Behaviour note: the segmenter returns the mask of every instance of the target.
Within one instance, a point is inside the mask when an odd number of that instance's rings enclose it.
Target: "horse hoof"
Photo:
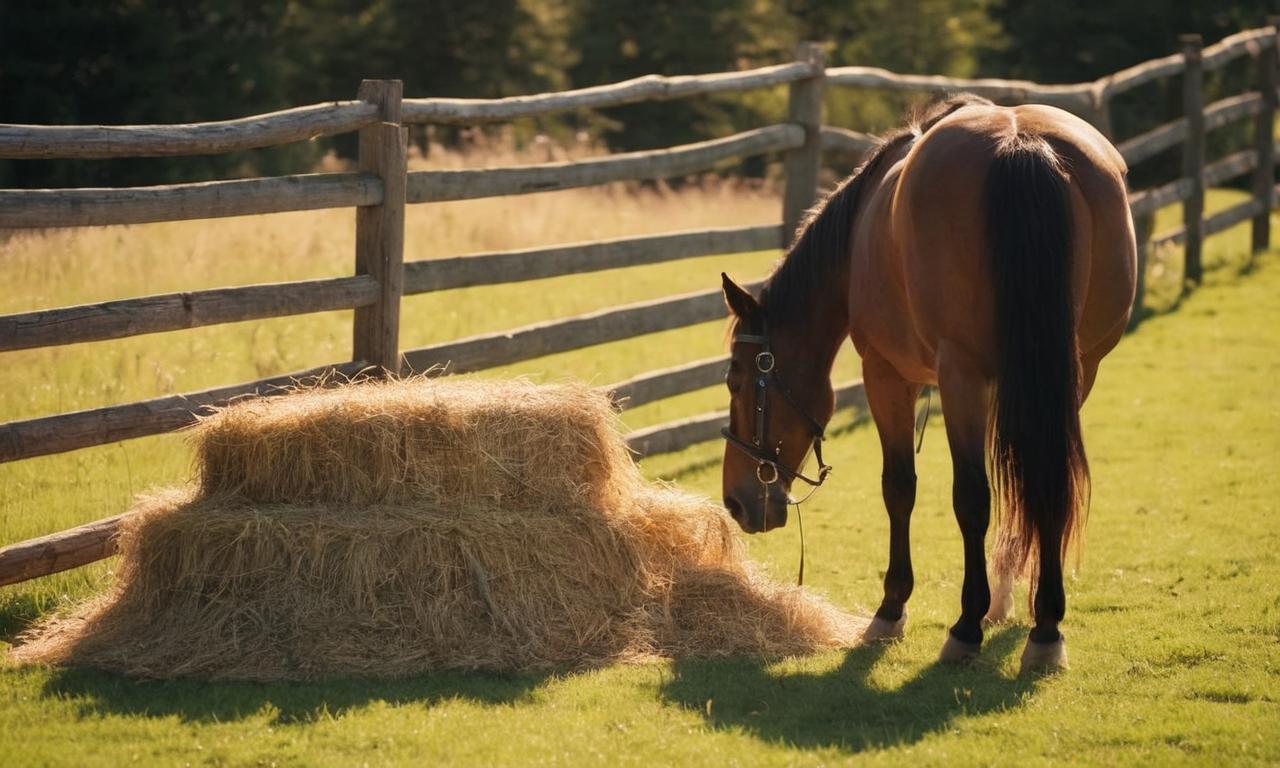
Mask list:
[[[881,643],[897,641],[903,637],[906,618],[905,612],[897,621],[889,621],[878,616],[874,617],[864,632],[862,639],[864,643]]]
[[[1034,674],[1048,674],[1067,669],[1068,663],[1064,639],[1060,637],[1057,641],[1049,643],[1040,643],[1027,639],[1021,659],[1021,674],[1025,675]]]
[[[981,648],[981,644],[968,643],[960,640],[949,632],[939,656],[940,661],[947,663],[963,663],[971,661],[979,655]]]

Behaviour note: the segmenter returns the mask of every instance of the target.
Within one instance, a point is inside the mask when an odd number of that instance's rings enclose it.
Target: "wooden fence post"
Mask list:
[[[816,71],[812,77],[792,82],[789,87],[788,120],[802,126],[805,131],[805,144],[786,153],[784,164],[785,182],[783,208],[783,220],[784,246],[789,247],[793,241],[805,213],[817,198],[821,157],[821,132],[825,75],[825,54],[819,43],[801,41],[796,48],[796,60],[811,65]]]
[[[401,369],[398,335],[400,305],[403,288],[403,253],[407,173],[405,129],[400,125],[400,117],[403,88],[400,80],[364,80],[359,87],[358,99],[379,105],[380,122],[359,130],[358,168],[361,172],[379,175],[383,186],[383,199],[380,205],[359,207],[356,214],[356,275],[369,274],[380,282],[379,298],[374,304],[356,309],[353,327],[353,359],[381,368],[385,373],[398,374]]]
[[[1110,99],[1102,87],[1095,86],[1091,95],[1092,107],[1087,117],[1090,123],[1110,141],[1114,141],[1114,134],[1111,116]]]
[[[1188,122],[1188,134],[1183,149],[1183,177],[1192,180],[1192,193],[1184,202],[1185,252],[1185,277],[1187,281],[1198,284],[1203,274],[1201,255],[1203,240],[1202,225],[1205,190],[1203,169],[1205,162],[1205,132],[1203,84],[1202,41],[1200,34],[1179,36],[1185,63],[1183,90],[1184,113]]]
[[[1135,239],[1137,248],[1136,257],[1135,291],[1128,328],[1131,330],[1137,327],[1145,318],[1144,302],[1146,283],[1146,271],[1151,244],[1150,240],[1154,229],[1154,214],[1148,214],[1134,219]]]
[[[1253,179],[1253,192],[1255,199],[1263,201],[1265,208],[1252,221],[1252,249],[1256,252],[1268,250],[1270,246],[1270,220],[1275,201],[1275,165],[1274,136],[1278,97],[1277,59],[1280,54],[1280,33],[1272,37],[1272,46],[1262,49],[1258,57],[1257,82],[1262,98],[1262,108],[1257,117],[1254,130],[1255,146],[1258,160]],[[1280,16],[1270,16],[1267,21],[1273,27],[1280,31]]]

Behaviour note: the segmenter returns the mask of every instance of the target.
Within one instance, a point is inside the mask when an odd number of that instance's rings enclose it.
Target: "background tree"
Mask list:
[[[187,3],[139,2],[135,0],[48,0],[6,3],[0,21],[0,122],[57,124],[170,123],[224,119],[275,109],[289,101],[283,75],[273,48],[275,23],[286,6],[284,0],[203,0]],[[0,184],[19,186],[155,183],[196,176],[234,174],[247,165],[270,173],[296,165],[307,158],[279,151],[272,153],[243,153],[188,160],[171,159],[74,162],[0,161]]]
[[[628,0],[574,0],[570,7],[569,48],[577,53],[577,60],[568,69],[569,80],[577,87],[609,83],[649,74],[673,75],[725,71],[739,68],[754,50],[756,3],[751,0],[705,0],[693,4],[679,0],[652,0],[643,4]],[[610,110],[600,130],[607,142],[618,149],[643,149],[693,141],[739,130],[760,117],[739,98],[713,96],[666,102],[643,103]]]
[[[983,51],[981,69],[987,76],[1018,77],[1049,83],[1088,81],[1146,60],[1177,52],[1179,34],[1200,33],[1207,46],[1236,31],[1265,24],[1267,15],[1280,12],[1280,4],[1273,0],[1234,0],[1217,3],[1156,0],[1057,2],[1053,0],[1006,0],[991,11],[1008,35],[1010,45]],[[1181,80],[1175,77],[1154,82],[1111,100],[1112,124],[1116,138],[1127,138],[1181,115]],[[1206,102],[1255,87],[1252,61],[1246,58],[1207,78]],[[1180,174],[1179,148],[1175,147],[1134,170],[1133,177],[1139,186],[1174,178]],[[1209,135],[1211,157],[1246,147],[1252,123],[1245,121]]]
[[[1277,0],[1231,0],[1216,4],[1158,0],[1062,2],[1055,0],[668,0],[272,0],[49,0],[6,3],[0,22],[0,122],[58,124],[167,123],[224,119],[322,101],[353,98],[361,78],[400,77],[408,95],[493,97],[601,84],[652,73],[671,75],[723,71],[788,61],[798,40],[826,41],[830,65],[874,65],[901,72],[1020,77],[1047,82],[1084,81],[1177,49],[1177,34],[1197,30],[1211,43],[1234,31],[1263,23]],[[785,114],[786,88],[652,103],[524,121],[514,126],[517,142],[543,132],[563,137],[584,129],[619,151],[698,141],[781,119]],[[332,147],[349,157],[353,139],[348,137],[210,157],[96,161],[0,161],[0,185],[18,187],[134,184],[307,170]],[[874,133],[896,124],[903,109],[923,96],[841,88],[828,90],[828,122]],[[1128,137],[1179,114],[1180,85],[1176,79],[1139,88],[1114,102],[1115,135]],[[1211,76],[1209,97],[1252,86],[1248,61]],[[1248,128],[1242,125],[1211,134],[1212,152],[1227,151],[1244,141]],[[1139,169],[1142,177],[1176,174],[1176,150]],[[743,166],[748,173],[764,174],[767,160],[756,159]],[[460,140],[460,131],[437,131],[445,142]]]

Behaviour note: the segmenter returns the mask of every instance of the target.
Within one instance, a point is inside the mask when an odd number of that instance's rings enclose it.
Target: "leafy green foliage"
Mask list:
[[[61,124],[176,123],[230,118],[323,101],[353,98],[361,78],[400,78],[408,96],[495,97],[601,84],[653,73],[672,75],[724,71],[788,61],[800,39],[824,42],[830,65],[872,65],[901,72],[1025,77],[1046,82],[1083,81],[1174,50],[1178,32],[1199,31],[1210,42],[1240,28],[1261,24],[1270,0],[1234,0],[1225,6],[1148,0],[1136,3],[1065,3],[1042,0],[800,0],[776,3],[737,0],[631,2],[627,0],[265,0],[193,0],[180,4],[143,0],[52,0],[46,3],[12,3],[0,29],[0,119],[7,122]],[[755,92],[650,103],[520,122],[513,133],[519,143],[540,132],[565,137],[581,129],[601,136],[616,150],[654,148],[715,137],[786,117],[785,87]],[[345,136],[289,146],[209,157],[96,161],[0,161],[0,185],[21,187],[152,183],[309,170],[324,151],[352,156],[355,137]],[[827,122],[874,133],[892,126],[919,95],[833,88],[827,95]],[[1176,80],[1148,86],[1115,102],[1115,135],[1128,137],[1180,114],[1180,88]],[[1243,63],[1211,78],[1210,95],[1236,93],[1253,83]],[[1137,171],[1140,185],[1176,176],[1177,153],[1170,152]],[[1212,136],[1214,155],[1242,147],[1248,129],[1236,126]],[[749,175],[764,175],[767,159],[755,158],[736,167]],[[459,139],[458,129],[432,129],[446,142]],[[426,148],[425,131],[415,129],[414,140]]]
[[[580,86],[604,84],[650,74],[674,75],[734,70],[753,42],[753,3],[748,0],[711,0],[695,3],[671,0],[637,3],[626,0],[578,0],[576,12],[571,15],[570,48],[578,52],[578,60],[569,69],[570,80]],[[732,133],[755,119],[741,100],[730,96],[635,104],[610,111],[604,134],[611,145],[627,149],[651,148]]]
[[[1147,60],[1179,52],[1178,35],[1198,32],[1206,46],[1234,32],[1267,24],[1267,14],[1280,10],[1273,0],[1233,0],[1225,3],[1171,2],[1164,0],[1055,2],[1051,0],[1008,0],[992,14],[1008,35],[1010,45],[982,52],[982,72],[991,76],[1024,78],[1047,83],[1077,82],[1094,79]],[[1119,139],[1131,137],[1182,115],[1182,79],[1170,78],[1148,84],[1111,101],[1113,133]],[[1223,71],[1206,77],[1205,103],[1256,88],[1253,59],[1245,57]],[[1180,152],[1176,147],[1137,168],[1132,176],[1138,188],[1180,176]],[[1209,136],[1209,159],[1213,159],[1248,146],[1252,121],[1244,121]]]
[[[274,44],[278,20],[286,7],[286,0],[201,0],[189,3],[138,2],[134,0],[51,0],[5,3],[0,30],[0,121],[16,123],[81,124],[179,123],[233,118],[293,105]],[[74,162],[0,161],[0,185],[19,186],[161,183],[191,176],[233,175],[247,165],[267,174],[311,161],[310,153],[295,147],[268,152],[240,153],[197,159],[161,159]]]

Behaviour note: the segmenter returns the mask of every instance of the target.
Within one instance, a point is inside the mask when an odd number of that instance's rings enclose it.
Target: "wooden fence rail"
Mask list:
[[[86,565],[116,554],[115,536],[121,523],[130,513],[124,513],[51,535],[0,548],[0,586],[12,584]]]
[[[747,131],[728,137],[663,149],[617,154],[603,159],[549,163],[524,167],[438,171],[416,171],[408,174],[408,203],[435,202],[532,193],[598,185],[616,181],[654,180],[686,175],[711,168],[719,161],[797,148],[805,144],[805,130],[799,125],[783,124]]]
[[[382,373],[447,365],[455,373],[475,371],[725,317],[717,290],[665,298],[399,352],[398,314],[405,295],[630,267],[706,255],[782,248],[793,234],[800,214],[817,197],[820,152],[860,155],[876,144],[877,137],[821,123],[822,94],[826,88],[851,87],[943,93],[965,89],[1004,102],[1038,101],[1074,110],[1111,136],[1110,99],[1154,80],[1183,74],[1184,115],[1116,145],[1131,166],[1181,145],[1184,173],[1167,184],[1131,193],[1131,211],[1141,225],[1166,204],[1184,202],[1184,226],[1156,236],[1139,251],[1143,260],[1154,246],[1184,244],[1189,278],[1197,277],[1202,239],[1252,218],[1254,249],[1269,248],[1277,147],[1272,134],[1277,108],[1277,18],[1269,27],[1243,31],[1202,49],[1197,39],[1182,39],[1183,50],[1089,82],[1055,85],[1012,80],[903,75],[872,67],[825,67],[821,47],[803,43],[792,62],[747,71],[675,77],[653,76],[572,91],[497,99],[404,99],[399,81],[364,81],[353,101],[320,104],[234,120],[183,125],[79,126],[0,125],[0,159],[154,157],[229,152],[354,131],[359,133],[359,171],[121,189],[0,190],[0,228],[20,228],[125,224],[353,206],[358,211],[354,276],[168,294],[0,316],[0,351],[102,340],[214,324],[337,309],[355,309],[351,362],[191,393],[0,424],[0,463],[167,432],[193,424],[206,409],[247,396],[281,394],[300,381],[333,384]],[[731,158],[781,153],[785,184],[779,224],[685,232],[403,263],[406,204],[536,192],[620,181],[660,179],[704,171]],[[638,102],[787,86],[788,122],[694,144],[579,161],[512,168],[409,172],[405,164],[406,124],[474,125]],[[0,586],[77,566],[111,554],[118,517],[0,550]],[[727,358],[715,357],[643,373],[605,388],[624,409],[711,387],[723,377]],[[632,432],[627,443],[640,455],[653,455],[716,437],[727,415],[720,411]],[[1204,104],[1203,76],[1247,55],[1256,59],[1256,90]],[[1249,117],[1254,119],[1254,147],[1210,162],[1204,154],[1206,132]],[[1206,217],[1202,211],[1204,189],[1251,172],[1252,199]],[[838,406],[866,405],[860,381],[837,388]]]
[[[380,283],[369,275],[165,294],[0,316],[0,352],[112,339],[226,323],[369,306],[378,301]]]
[[[954,78],[931,75],[901,75],[876,67],[846,66],[827,69],[827,83],[832,86],[851,86],[887,90],[923,91],[933,93],[951,93],[965,91],[1000,101],[1035,102],[1053,105],[1076,112],[1086,112],[1094,107],[1093,83],[1062,85],[1044,85],[1028,81],[1015,80]]]
[[[0,228],[35,228],[132,224],[346,207],[377,205],[382,201],[382,184],[376,176],[352,173],[330,173],[129,188],[46,190],[0,190]]]
[[[721,228],[562,245],[553,247],[421,260],[405,263],[404,294],[409,295],[427,292],[548,278],[660,263],[700,256],[774,250],[782,247],[782,229],[777,224],[729,228]]]
[[[1168,205],[1186,200],[1191,194],[1192,182],[1188,179],[1181,178],[1161,186],[1135,194],[1130,196],[1130,205],[1131,215],[1135,218],[1152,215],[1158,210]]]
[[[1148,159],[1162,151],[1178,145],[1188,138],[1189,121],[1186,117],[1160,126],[1117,145],[1118,149],[1128,164],[1133,165]],[[1259,114],[1263,108],[1263,93],[1251,92],[1216,101],[1203,109],[1204,130],[1208,132],[1242,119]]]
[[[833,152],[854,155],[861,155],[878,144],[879,139],[872,135],[838,127],[824,126],[821,130],[822,149],[826,152]]]
[[[641,374],[606,388],[621,408],[628,409],[677,395],[695,391],[711,386],[723,380],[728,368],[729,356],[719,356]]]
[[[803,61],[737,72],[672,77],[649,75],[613,84],[554,93],[496,99],[405,99],[403,107],[403,120],[408,123],[475,125],[548,115],[579,109],[596,109],[646,101],[665,100],[725,92],[737,92],[783,84],[816,75],[813,67]]]
[[[377,121],[378,112],[375,106],[361,100],[308,106],[233,120],[185,125],[65,126],[0,125],[0,157],[21,159],[153,157],[212,154],[270,146],[356,130]]]
[[[728,410],[721,410],[695,416],[669,423],[634,431],[627,436],[628,448],[641,457],[673,452],[695,444],[720,438],[720,429],[728,422]],[[865,412],[866,407],[865,392],[861,380],[835,386],[836,411],[855,408]]]
[[[0,424],[0,463],[69,451],[174,431],[193,424],[210,407],[220,407],[247,396],[272,396],[286,393],[299,386],[340,384],[352,380],[369,367],[362,361],[320,367],[256,381],[152,399]]]
[[[560,320],[544,322],[509,331],[475,336],[441,344],[411,350],[404,353],[406,363],[413,371],[425,371],[446,366],[449,373],[467,373],[662,331],[670,330],[724,318],[725,308],[722,293],[717,289],[607,309]]]
[[[1226,230],[1238,223],[1266,212],[1269,216],[1271,211],[1264,200],[1251,199],[1220,211],[1203,219],[1202,232],[1206,237]],[[1179,227],[1173,230],[1159,234],[1144,245],[1145,250],[1149,250],[1165,246],[1185,244],[1186,238],[1186,231],[1184,227]],[[1273,189],[1273,197],[1280,192],[1280,186]]]

